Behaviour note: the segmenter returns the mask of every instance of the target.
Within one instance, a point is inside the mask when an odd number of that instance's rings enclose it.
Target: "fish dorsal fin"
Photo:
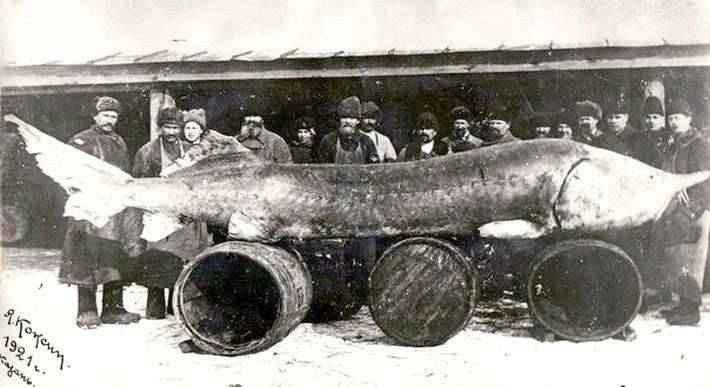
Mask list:
[[[212,162],[203,163],[199,170],[204,170],[210,166],[215,167],[216,158],[222,156],[230,156],[230,161],[223,159],[219,159],[221,163],[229,162],[235,164],[245,164],[251,161],[256,161],[256,157],[252,152],[233,137],[222,135],[215,132],[209,139],[205,139],[199,143],[192,146],[185,152],[184,156],[165,168],[161,174],[163,176],[173,176],[177,171],[197,164],[204,160],[212,159]],[[197,170],[191,169],[188,173],[195,173]]]
[[[168,168],[165,169],[161,175],[172,177],[180,177],[193,176],[197,174],[208,173],[215,173],[222,170],[227,169],[231,171],[235,171],[246,167],[262,165],[263,161],[255,156],[250,151],[246,153],[237,153],[213,155],[200,160],[194,164],[186,166],[182,166],[178,163],[171,164]]]

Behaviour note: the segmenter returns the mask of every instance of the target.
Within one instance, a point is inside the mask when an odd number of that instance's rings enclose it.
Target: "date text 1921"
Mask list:
[[[7,319],[7,325],[13,326],[17,327],[17,338],[22,339],[23,337],[34,341],[34,349],[45,348],[50,354],[55,356],[58,361],[58,366],[59,370],[63,370],[65,366],[64,354],[59,350],[41,333],[34,329],[30,320],[23,318],[15,313],[15,309],[8,309],[4,315]]]

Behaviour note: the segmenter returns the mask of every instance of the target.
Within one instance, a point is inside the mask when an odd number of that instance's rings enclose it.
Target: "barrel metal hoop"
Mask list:
[[[183,295],[183,287],[196,266],[205,259],[217,253],[227,253],[242,256],[253,261],[269,273],[272,278],[278,278],[277,269],[269,265],[263,265],[267,261],[272,264],[283,265],[282,260],[263,258],[263,254],[273,255],[273,249],[277,247],[254,242],[229,241],[208,248],[203,251],[193,260],[188,263],[180,274],[176,283],[174,295],[174,309],[187,330],[193,335],[195,344],[206,351],[213,352],[213,347],[220,351],[224,355],[237,355],[249,353],[269,342],[279,340],[274,335],[273,329],[269,329],[263,338],[236,345],[227,345],[206,337],[193,327],[189,320],[184,314],[182,306],[184,302]],[[275,321],[279,321],[283,316],[285,306],[284,287],[279,282],[275,281],[279,295],[279,301]],[[308,273],[305,264],[299,255],[289,251],[287,252],[294,255],[306,274]]]

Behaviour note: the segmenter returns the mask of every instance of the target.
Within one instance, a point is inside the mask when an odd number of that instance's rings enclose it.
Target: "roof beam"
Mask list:
[[[652,48],[602,48],[579,50],[500,51],[457,53],[445,53],[425,55],[353,57],[342,56],[315,58],[288,58],[272,61],[212,61],[170,62],[170,72],[163,71],[164,63],[142,63],[93,66],[89,65],[67,65],[12,67],[5,67],[2,91],[22,93],[29,88],[82,86],[92,88],[98,85],[129,84],[143,85],[160,82],[223,81],[237,80],[360,77],[365,76],[411,76],[445,74],[469,74],[587,70],[710,66],[710,45],[693,46],[660,46]]]

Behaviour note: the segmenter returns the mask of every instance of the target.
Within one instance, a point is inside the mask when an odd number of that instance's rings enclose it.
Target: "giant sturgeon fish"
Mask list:
[[[659,217],[672,198],[686,189],[708,179],[710,172],[704,171],[683,175],[667,173],[622,155],[567,140],[549,139],[514,142],[422,161],[371,165],[341,165],[277,164],[260,162],[245,148],[236,147],[231,154],[211,155],[164,178],[134,178],[119,169],[59,141],[14,116],[8,115],[5,120],[15,123],[29,153],[34,155],[42,171],[65,189],[69,195],[64,215],[103,226],[112,215],[128,207],[144,210],[143,238],[152,241],[163,238],[193,219],[228,228],[230,238],[247,241],[272,242],[285,238],[307,239],[413,235],[453,235],[504,238],[533,238],[561,231],[600,232],[637,226]]]

